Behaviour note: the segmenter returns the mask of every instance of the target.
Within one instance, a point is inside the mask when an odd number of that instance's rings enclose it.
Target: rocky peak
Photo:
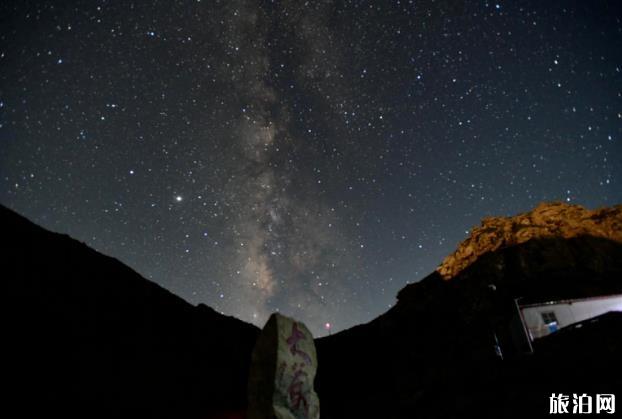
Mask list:
[[[483,254],[528,241],[532,239],[561,237],[562,238],[571,238],[585,235],[613,240],[622,243],[622,205],[618,205],[608,208],[589,210],[581,206],[558,202],[539,204],[536,208],[528,212],[508,217],[488,217],[483,219],[481,225],[472,229],[470,236],[460,243],[456,251],[444,259],[436,271],[445,279],[451,279],[460,272],[479,258]]]

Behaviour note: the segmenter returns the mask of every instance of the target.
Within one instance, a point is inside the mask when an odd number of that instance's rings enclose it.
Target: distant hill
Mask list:
[[[252,347],[259,331],[256,327],[231,317],[224,316],[204,305],[194,306],[144,278],[115,259],[105,256],[66,236],[46,231],[8,209],[0,207],[0,230],[2,234],[2,304],[6,309],[3,346],[8,349],[8,370],[2,374],[11,389],[7,400],[25,417],[103,417],[172,417],[203,418],[215,416],[217,411],[244,410],[246,402],[246,380]]]
[[[622,314],[615,312],[583,324],[581,328],[570,327],[535,342],[535,353],[526,356],[516,344],[513,326],[516,298],[532,301],[622,293],[622,245],[615,235],[622,226],[620,206],[589,214],[573,206],[550,204],[538,207],[536,212],[509,218],[488,219],[430,276],[401,290],[395,307],[373,321],[316,341],[319,363],[316,383],[323,419],[364,418],[519,418],[548,416],[550,393],[614,393],[622,387]],[[7,411],[18,407],[19,417],[100,417],[243,418],[250,354],[259,331],[255,326],[221,315],[203,304],[195,307],[144,278],[116,260],[95,251],[69,237],[44,230],[2,206],[0,216],[3,245],[2,253],[3,305],[6,309],[3,345],[8,348],[5,378],[9,384]],[[565,229],[569,225],[577,234],[554,234]],[[496,341],[501,345],[504,361],[495,352]]]

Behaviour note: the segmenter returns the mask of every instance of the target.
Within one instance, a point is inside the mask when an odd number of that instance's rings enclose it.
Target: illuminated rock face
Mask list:
[[[445,279],[450,279],[477,260],[482,255],[503,248],[525,242],[532,239],[551,238],[570,238],[582,236],[590,236],[607,239],[622,243],[622,204],[609,208],[604,208],[591,211],[580,206],[556,202],[558,203],[542,203],[533,210],[529,212],[510,217],[491,217],[483,219],[481,226],[474,228],[469,237],[460,244],[454,253],[446,257],[436,271]]]
[[[275,313],[270,318],[262,331],[253,351],[248,392],[249,396],[248,419],[319,419],[319,401],[314,389],[314,382],[317,366],[317,357],[313,337],[304,324],[279,314]]]

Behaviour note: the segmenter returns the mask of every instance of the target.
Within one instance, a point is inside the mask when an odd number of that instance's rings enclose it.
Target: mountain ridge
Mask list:
[[[553,238],[557,237],[566,238],[589,235],[595,237],[600,237],[622,243],[622,205],[589,210],[579,205],[575,205],[562,202],[543,202],[530,211],[507,217],[487,217],[482,220],[481,225],[472,229],[468,237],[459,244],[456,250],[446,257],[436,270],[445,279],[450,279],[486,253],[525,242],[532,239]]]
[[[141,416],[164,417],[208,417],[218,410],[243,410],[246,403],[246,376],[250,363],[250,354],[259,329],[232,317],[225,316],[202,304],[193,306],[164,288],[148,280],[117,260],[96,251],[66,235],[47,231],[7,208],[0,207],[0,225],[5,252],[1,268],[5,278],[4,304],[11,316],[6,339],[12,365],[7,378],[13,382],[11,399],[16,403],[21,400],[28,416],[41,413],[37,405],[23,400],[26,395],[34,393],[47,402],[46,411],[62,411],[65,417],[91,417],[118,416],[121,411]]]
[[[437,271],[399,291],[397,304],[371,322],[316,340],[319,365],[316,382],[323,418],[361,418],[460,417],[474,415],[481,417],[538,417],[546,414],[549,393],[563,391],[598,391],[611,393],[613,388],[622,388],[622,378],[599,372],[620,364],[618,355],[622,349],[622,337],[608,332],[622,327],[622,315],[605,316],[600,322],[547,337],[535,343],[536,353],[526,356],[516,348],[511,324],[516,299],[569,298],[622,292],[622,244],[615,240],[583,234],[570,237],[533,237],[523,242],[486,251],[448,280]],[[66,417],[124,417],[244,418],[246,387],[251,352],[260,329],[232,317],[224,316],[204,304],[193,306],[114,259],[103,255],[66,235],[49,232],[7,209],[0,206],[0,226],[7,249],[1,266],[9,292],[2,296],[12,318],[7,328],[10,365],[7,376],[12,384],[9,401],[28,415],[61,413]],[[501,361],[494,347],[499,341],[506,359]],[[547,380],[531,382],[548,367]]]

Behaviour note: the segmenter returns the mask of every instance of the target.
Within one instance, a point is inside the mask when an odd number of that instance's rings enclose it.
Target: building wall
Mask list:
[[[622,295],[615,296],[595,298],[580,300],[565,301],[552,304],[534,305],[521,307],[522,315],[526,326],[531,336],[531,340],[545,336],[553,332],[557,329],[565,327],[571,324],[595,317],[610,311],[622,311]],[[547,325],[543,320],[542,313],[553,312],[557,320],[556,324],[551,324]]]

